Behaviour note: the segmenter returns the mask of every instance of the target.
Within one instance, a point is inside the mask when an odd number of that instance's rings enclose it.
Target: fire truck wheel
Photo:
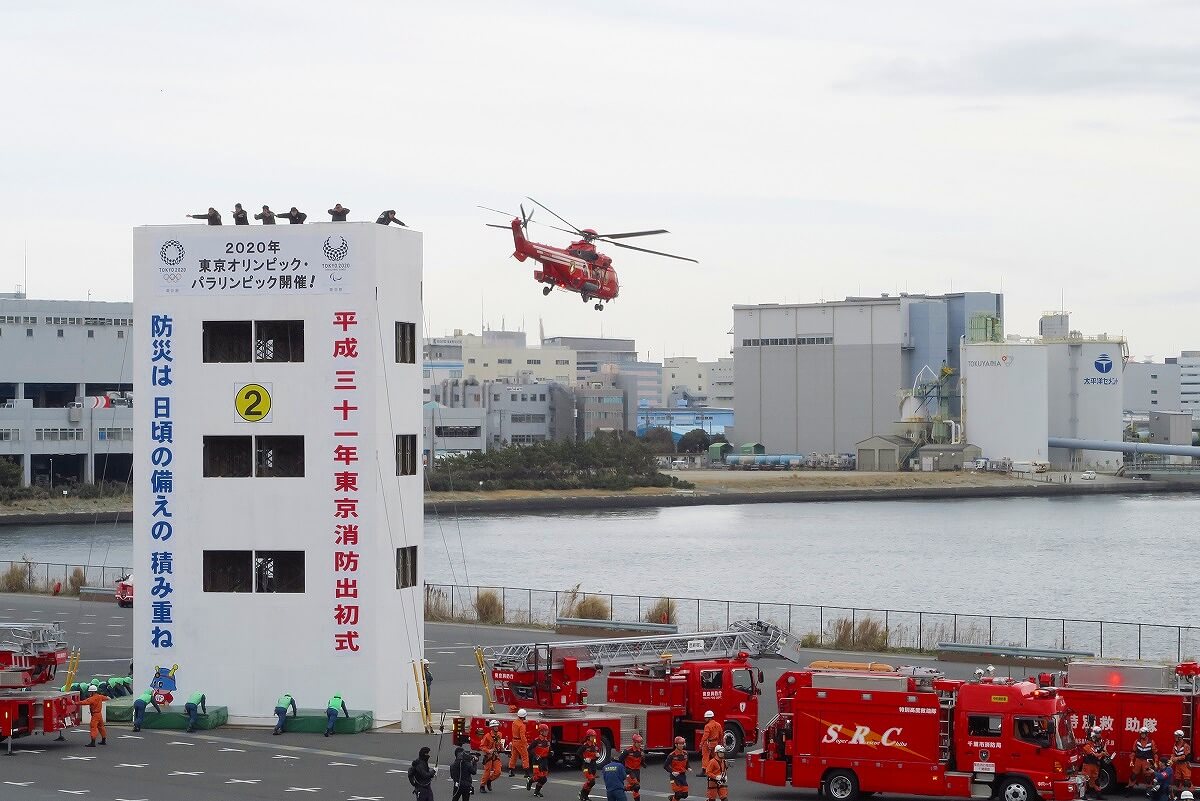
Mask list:
[[[1105,793],[1116,788],[1116,779],[1111,765],[1105,765],[1101,767],[1097,780],[1097,783],[1101,789],[1101,793]]]
[[[614,746],[610,735],[606,732],[601,734],[599,746],[599,752],[597,760],[597,766],[604,766],[614,755]]]
[[[828,773],[824,781],[826,794],[835,801],[856,801],[859,797],[859,782],[854,772],[847,770],[836,770]]]
[[[726,759],[740,754],[744,746],[744,736],[740,728],[735,723],[727,723],[724,728],[723,741],[722,743],[725,749]]]
[[[999,797],[1001,801],[1035,801],[1038,797],[1033,787],[1028,780],[1022,777],[1008,777],[1001,781]]]

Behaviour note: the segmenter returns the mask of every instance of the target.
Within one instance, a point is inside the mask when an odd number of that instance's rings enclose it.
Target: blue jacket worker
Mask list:
[[[627,770],[622,762],[613,760],[607,763],[601,770],[607,793],[607,801],[626,801],[626,792],[625,783],[627,775]]]
[[[185,711],[188,716],[188,725],[186,730],[187,734],[193,732],[197,724],[199,714],[207,714],[205,693],[199,692],[193,692],[189,697],[185,705]]]
[[[1170,755],[1165,753],[1160,756],[1160,764],[1154,772],[1151,788],[1147,792],[1147,797],[1152,801],[1169,801],[1174,781],[1174,772],[1170,766]]]
[[[277,717],[277,723],[273,731],[273,735],[280,735],[283,733],[289,706],[294,718],[298,713],[296,703],[292,695],[288,694],[284,694],[278,700],[273,712]]]
[[[345,703],[340,694],[336,694],[329,699],[326,710],[327,720],[327,726],[323,736],[327,737],[334,733],[335,726],[339,713],[344,713],[347,718],[349,718],[348,710]]]

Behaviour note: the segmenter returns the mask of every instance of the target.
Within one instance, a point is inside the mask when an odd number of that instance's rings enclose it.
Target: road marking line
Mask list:
[[[300,758],[296,756],[285,755],[281,755],[277,754],[272,757],[272,759],[284,759],[297,760]]]
[[[184,771],[173,771],[167,775],[170,776],[196,776],[201,775],[205,772],[201,771],[192,772]]]
[[[220,748],[218,752],[234,752],[245,753],[245,749],[231,748]]]
[[[291,787],[283,791],[286,792],[317,792],[323,788],[317,787],[312,788],[296,787]]]
[[[45,749],[27,749],[21,748],[12,752],[17,755],[28,754],[40,754],[45,752]]]
[[[122,734],[119,737],[119,739],[136,739],[141,740],[145,738],[140,735]]]
[[[141,764],[131,763],[121,763],[114,766],[117,768],[144,768],[148,766],[148,763]]]
[[[113,634],[106,634],[107,637],[120,637],[124,635],[121,633],[115,633]]]
[[[195,739],[216,743],[229,744],[268,749],[278,752],[289,752],[322,756],[335,758],[340,757],[355,759],[359,762],[367,762],[386,765],[397,765],[406,767],[411,765],[411,760],[360,754],[299,746],[281,745],[276,742],[264,742],[212,735],[197,735]]]
[[[177,745],[190,747],[194,747],[195,743],[188,742],[182,741],[170,741],[167,745]]]
[[[336,761],[328,763],[329,766],[344,766],[357,767],[358,765],[354,763],[338,762]]]
[[[251,779],[247,780],[243,779],[230,779],[225,782],[227,784],[249,784],[254,785],[262,781],[260,779]]]
[[[26,787],[33,784],[33,781],[21,782],[7,781],[2,782],[7,785]]]
[[[369,797],[359,796],[355,795],[348,798],[347,801],[383,801],[384,797],[382,796],[375,796]]]
[[[71,794],[78,795],[89,793],[91,791],[86,789],[82,790],[73,790],[59,789],[58,792]]]
[[[149,799],[124,799],[118,798],[113,801],[149,801]]]
[[[90,761],[96,758],[93,756],[65,756],[61,758],[64,761]]]

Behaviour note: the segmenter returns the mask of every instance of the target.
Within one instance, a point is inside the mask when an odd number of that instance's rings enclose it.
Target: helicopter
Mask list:
[[[616,298],[619,292],[617,274],[610,257],[598,251],[595,242],[602,242],[619,247],[694,263],[698,260],[630,245],[614,240],[669,233],[664,229],[602,234],[591,228],[581,229],[576,226],[533,198],[526,197],[536,206],[546,211],[570,229],[544,223],[539,224],[580,237],[564,248],[555,247],[531,241],[527,236],[528,225],[532,218],[534,209],[527,214],[522,203],[519,217],[514,216],[509,226],[487,223],[489,227],[511,229],[515,246],[514,257],[521,262],[533,257],[541,266],[532,273],[535,281],[543,284],[542,295],[549,295],[556,287],[579,294],[585,303],[595,301],[594,308],[602,312],[606,304]],[[484,210],[507,215],[507,212],[480,206]]]

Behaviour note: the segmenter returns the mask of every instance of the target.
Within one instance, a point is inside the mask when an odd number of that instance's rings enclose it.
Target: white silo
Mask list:
[[[963,416],[965,441],[980,447],[986,459],[1010,458],[1014,461],[1048,461],[1047,351],[1041,344],[1022,342],[981,342],[961,345]]]
[[[1123,339],[1108,336],[1086,337],[1073,333],[1064,338],[1047,338],[1049,434],[1055,437],[1121,442],[1123,430],[1123,405],[1122,388],[1125,343]],[[1108,451],[1056,449],[1050,450],[1050,460],[1056,469],[1094,470],[1116,470],[1121,466],[1123,457],[1119,452]]]

